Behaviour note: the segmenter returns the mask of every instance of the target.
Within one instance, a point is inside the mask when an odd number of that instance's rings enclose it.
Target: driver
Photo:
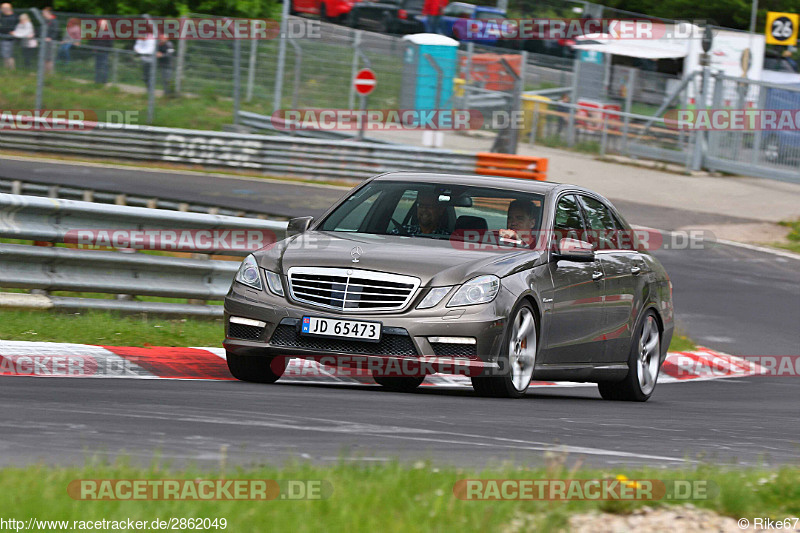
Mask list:
[[[418,234],[450,234],[447,230],[447,224],[444,218],[446,208],[444,204],[438,201],[438,194],[430,191],[420,191],[417,200],[417,221],[419,228]]]
[[[536,207],[532,201],[523,199],[518,199],[513,201],[509,205],[507,215],[507,223],[508,229],[501,229],[498,236],[502,239],[514,241],[531,246],[535,243],[534,232],[536,221]]]

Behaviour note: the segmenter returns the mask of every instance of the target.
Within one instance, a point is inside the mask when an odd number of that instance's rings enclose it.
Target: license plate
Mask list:
[[[337,338],[345,338],[349,339],[376,342],[380,341],[382,324],[379,322],[370,322],[303,316],[301,326],[301,334],[305,335],[322,337]]]

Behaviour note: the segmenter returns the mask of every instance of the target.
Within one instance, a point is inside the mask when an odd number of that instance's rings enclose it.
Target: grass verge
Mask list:
[[[42,465],[0,469],[0,488],[5,496],[6,518],[78,521],[94,520],[141,520],[193,518],[226,519],[229,531],[346,531],[490,531],[507,530],[512,521],[523,515],[531,527],[546,527],[550,530],[564,526],[570,514],[593,510],[625,514],[645,505],[652,507],[688,503],[732,517],[768,517],[779,519],[800,514],[800,468],[787,466],[776,470],[756,469],[728,469],[716,466],[702,466],[692,469],[660,470],[649,468],[568,469],[564,463],[538,468],[493,467],[482,470],[439,467],[421,461],[412,465],[392,462],[381,464],[342,463],[331,466],[295,464],[280,468],[263,466],[249,469],[202,470],[197,468],[173,469],[154,465],[146,468],[131,466],[123,460],[113,464],[93,464],[77,468],[54,468]],[[332,489],[328,498],[320,500],[226,501],[92,501],[73,500],[66,492],[70,481],[84,479],[176,479],[197,480],[218,478],[280,480],[323,480]],[[675,480],[705,483],[709,489],[705,497],[686,500],[632,501],[465,501],[454,497],[453,486],[460,479],[618,479],[622,474],[630,480],[662,480],[667,484]]]
[[[130,346],[142,346],[146,344],[156,346],[220,346],[224,335],[222,319],[194,318],[170,319],[139,315],[122,316],[108,311],[88,311],[80,313],[64,313],[48,311],[0,309],[0,340],[39,341]],[[670,351],[691,351],[697,346],[687,337],[676,331],[670,345]]]
[[[0,314],[0,338],[5,340],[57,342],[127,346],[206,346],[211,347],[220,346],[224,336],[223,319],[184,318],[180,319],[156,318],[149,316],[123,316],[105,311],[89,311],[78,313],[63,313],[47,311],[1,309]]]
[[[783,221],[778,223],[781,225],[790,228],[790,231],[787,236],[788,242],[774,244],[774,246],[788,250],[796,253],[800,253],[800,219],[792,221]]]

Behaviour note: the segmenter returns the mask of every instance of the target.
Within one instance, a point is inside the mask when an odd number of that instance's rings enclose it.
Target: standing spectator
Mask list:
[[[15,37],[11,34],[16,28],[19,22],[19,18],[13,11],[11,3],[2,3],[0,6],[0,56],[3,60],[4,67],[11,70],[15,70],[14,49]]]
[[[143,38],[138,39],[135,41],[134,50],[139,56],[142,62],[143,80],[149,91],[151,80],[151,67],[156,49],[157,41],[150,32]]]
[[[105,38],[97,38],[90,40],[90,45],[94,48],[95,60],[95,84],[105,84],[108,82],[109,70],[109,57],[110,51],[113,47],[113,40]],[[107,33],[109,21],[105,19],[101,19],[98,23],[98,27],[99,33]]]
[[[59,42],[59,27],[57,17],[49,6],[42,9],[42,14],[45,20],[44,25],[46,29],[45,47],[45,73],[51,73],[54,69],[56,50],[57,45]]]
[[[426,17],[426,31],[429,33],[439,33],[439,23],[443,8],[447,5],[448,0],[424,0],[423,9],[423,13]]]
[[[20,40],[22,48],[23,60],[24,69],[30,70],[34,54],[37,48],[37,41],[35,37],[35,30],[28,14],[24,13],[19,16],[19,22],[12,34],[16,38]]]
[[[58,47],[57,56],[57,60],[65,64],[69,64],[71,57],[71,48],[80,46],[81,43],[79,21],[77,18],[70,18],[67,22],[63,38]]]
[[[175,51],[174,46],[165,34],[161,34],[158,38],[157,57],[159,75],[162,80],[164,95],[172,95],[174,91],[172,82],[173,72],[172,62]]]

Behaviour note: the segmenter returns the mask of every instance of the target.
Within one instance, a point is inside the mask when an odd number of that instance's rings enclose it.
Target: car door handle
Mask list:
[[[597,281],[603,278],[603,272],[599,271],[594,271],[592,275],[592,279],[595,281]]]
[[[641,270],[642,269],[638,266],[633,266],[630,271],[632,275],[636,275],[640,274]]]

